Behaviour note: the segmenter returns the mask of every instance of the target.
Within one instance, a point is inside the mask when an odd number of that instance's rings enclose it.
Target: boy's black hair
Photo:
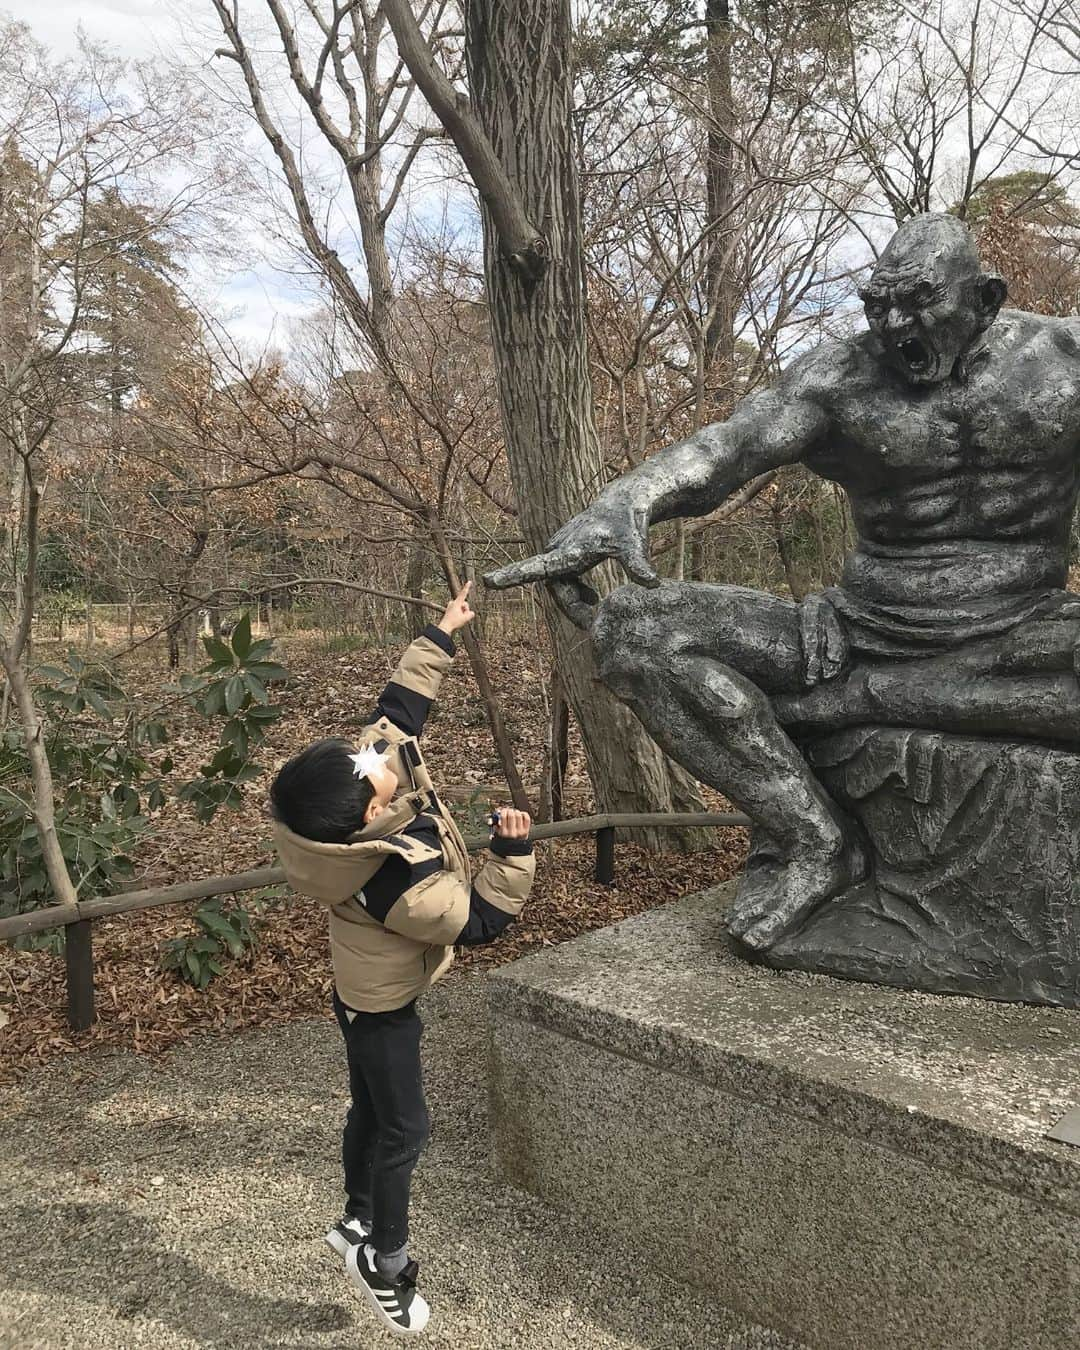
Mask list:
[[[287,761],[277,775],[270,789],[272,815],[294,833],[315,841],[333,843],[345,842],[363,827],[363,817],[375,790],[367,776],[357,777],[350,756],[356,749],[342,738],[326,738],[311,745]]]

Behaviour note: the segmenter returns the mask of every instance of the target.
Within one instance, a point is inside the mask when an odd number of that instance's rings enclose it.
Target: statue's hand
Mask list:
[[[484,584],[497,589],[539,581],[550,581],[578,577],[606,558],[616,558],[632,581],[644,586],[655,587],[660,581],[648,557],[648,513],[635,505],[615,486],[558,531],[549,542],[544,552],[486,575]]]
[[[812,686],[831,680],[841,674],[848,663],[850,655],[849,644],[834,606],[823,596],[815,594],[806,597],[799,607],[799,628],[804,661],[804,671],[808,684]]]

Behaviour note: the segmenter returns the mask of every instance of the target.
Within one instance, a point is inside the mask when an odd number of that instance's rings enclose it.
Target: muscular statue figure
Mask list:
[[[823,903],[863,879],[869,860],[857,827],[814,776],[798,745],[839,728],[882,725],[1080,745],[1080,685],[1077,680],[1080,598],[1065,592],[1070,531],[1080,472],[1080,321],[1001,309],[1007,291],[1002,279],[983,270],[967,227],[948,215],[924,215],[903,224],[885,249],[861,295],[870,331],[819,347],[792,363],[772,387],[748,396],[729,418],[663,450],[605,489],[594,504],[558,531],[544,553],[491,575],[496,588],[542,580],[553,586],[569,612],[583,613],[581,575],[606,557],[617,559],[635,584],[615,590],[589,618],[602,677],[671,756],[746,811],[756,823],[758,841],[735,899],[728,926],[745,945],[763,952]],[[847,490],[859,538],[839,585],[800,604],[736,586],[661,582],[650,565],[647,544],[650,523],[708,513],[756,475],[797,461]]]

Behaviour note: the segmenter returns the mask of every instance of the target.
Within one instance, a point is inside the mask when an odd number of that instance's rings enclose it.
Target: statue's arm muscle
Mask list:
[[[613,485],[616,490],[627,493],[652,521],[703,515],[719,506],[731,493],[760,474],[800,460],[827,434],[831,420],[828,410],[828,380],[823,377],[823,368],[830,364],[828,349],[820,348],[791,364],[776,383],[745,398],[726,422],[712,424],[661,451]]]

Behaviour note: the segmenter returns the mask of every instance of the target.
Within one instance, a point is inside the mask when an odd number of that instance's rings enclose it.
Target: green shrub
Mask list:
[[[64,666],[41,666],[34,673],[46,747],[54,779],[56,834],[79,898],[113,894],[133,873],[132,849],[148,825],[146,813],[165,804],[164,777],[174,770],[170,755],[161,752],[169,736],[160,708],[152,717],[137,716],[127,695],[106,663],[88,662],[71,650]],[[250,619],[245,613],[229,639],[204,638],[210,663],[169,693],[193,706],[204,718],[223,718],[216,750],[194,779],[181,785],[176,795],[191,805],[200,821],[209,822],[220,807],[239,808],[244,784],[261,774],[253,755],[281,710],[270,703],[270,687],[287,679],[286,668],[271,660],[272,641],[252,642]],[[0,733],[0,918],[53,904],[33,810],[30,768],[20,726]],[[203,931],[193,939],[182,938],[166,945],[163,963],[203,989],[227,957],[242,955],[253,938],[247,912],[210,903],[195,914]],[[19,939],[20,945],[62,947],[62,933]]]
[[[162,965],[164,969],[176,971],[178,976],[198,989],[205,989],[213,978],[222,973],[224,959],[242,960],[249,959],[257,941],[257,919],[267,904],[279,898],[284,888],[272,887],[255,893],[248,900],[248,907],[236,905],[225,909],[221,899],[208,900],[199,906],[193,917],[201,931],[167,940],[162,946]]]
[[[54,779],[56,835],[73,882],[81,898],[110,893],[132,874],[131,850],[146,824],[144,812],[164,802],[160,775],[172,768],[167,756],[155,767],[148,756],[165,740],[164,724],[154,719],[136,719],[125,694],[106,665],[86,662],[72,650],[65,667],[41,666],[36,672],[45,743]],[[23,912],[53,903],[32,805],[31,771],[20,726],[6,728],[0,739],[0,917]],[[45,939],[21,939],[22,945],[56,945],[63,940],[51,935]]]

